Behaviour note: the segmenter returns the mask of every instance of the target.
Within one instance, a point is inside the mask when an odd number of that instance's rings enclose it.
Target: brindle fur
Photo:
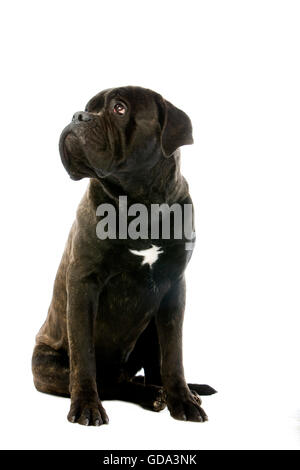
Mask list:
[[[203,421],[207,418],[197,394],[207,395],[215,392],[210,386],[186,383],[182,363],[182,326],[185,302],[185,289],[184,272],[191,255],[185,246],[186,238],[165,240],[99,239],[96,234],[96,226],[99,221],[95,211],[101,203],[113,203],[118,214],[118,196],[127,195],[129,205],[136,202],[147,205],[167,203],[192,204],[187,184],[180,172],[179,146],[192,143],[192,128],[188,116],[153,91],[137,87],[122,87],[101,92],[88,102],[85,112],[75,114],[72,122],[63,132],[60,139],[60,154],[65,167],[73,180],[90,177],[90,183],[78,209],[55,280],[53,295],[47,318],[37,335],[32,364],[35,387],[41,392],[71,397],[71,407],[68,416],[69,421],[87,425],[100,425],[108,422],[108,418],[100,400],[115,399],[138,403],[146,408],[158,411],[167,405],[173,417],[180,420]],[[154,266],[141,265],[141,258],[132,254],[129,249],[140,250],[147,249],[153,243],[163,250]],[[113,107],[120,100],[128,108],[125,116],[114,115]],[[145,376],[137,376],[138,371],[143,368]]]

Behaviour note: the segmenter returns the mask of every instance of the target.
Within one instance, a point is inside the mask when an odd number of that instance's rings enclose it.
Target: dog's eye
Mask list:
[[[124,104],[119,102],[115,104],[113,109],[114,113],[120,115],[124,115],[126,112],[126,108]]]

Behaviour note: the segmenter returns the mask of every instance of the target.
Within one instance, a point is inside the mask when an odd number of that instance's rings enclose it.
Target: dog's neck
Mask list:
[[[180,170],[180,153],[178,149],[171,157],[167,158],[162,157],[156,165],[151,169],[144,173],[139,172],[138,174],[130,175],[130,179],[127,174],[118,174],[118,176],[111,176],[101,179],[91,179],[91,188],[95,197],[97,198],[97,192],[104,190],[109,197],[117,201],[119,196],[126,195],[133,204],[135,202],[147,204],[159,204],[166,203],[170,205],[185,199],[188,195],[188,185]]]

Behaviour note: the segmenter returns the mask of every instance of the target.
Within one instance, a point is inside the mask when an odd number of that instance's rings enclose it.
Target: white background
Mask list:
[[[300,225],[299,221],[300,119],[300,9],[297,1],[132,1],[29,1],[7,1],[1,12],[1,113],[1,355],[1,447],[9,449],[253,449],[300,448],[300,353],[299,330]],[[203,405],[210,419],[206,424],[176,422],[165,411],[157,415],[125,402],[105,402],[111,424],[100,428],[84,427],[66,422],[69,400],[40,394],[33,387],[30,364],[35,335],[45,318],[51,297],[52,285],[68,232],[87,181],[72,182],[59,161],[58,136],[75,111],[82,110],[89,98],[102,89],[129,84],[152,88],[189,114],[193,122],[195,145],[182,149],[182,168],[189,182],[196,209],[198,238],[196,250],[187,272],[188,295],[184,333],[184,359],[187,380],[211,384],[219,391],[218,395],[204,398]]]

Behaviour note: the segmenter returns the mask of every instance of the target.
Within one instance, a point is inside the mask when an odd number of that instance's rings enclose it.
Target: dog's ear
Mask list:
[[[164,156],[167,157],[171,156],[175,151],[175,150],[184,145],[193,144],[192,127],[191,121],[187,114],[159,96],[158,102],[159,116],[159,120],[161,128],[161,145]]]

